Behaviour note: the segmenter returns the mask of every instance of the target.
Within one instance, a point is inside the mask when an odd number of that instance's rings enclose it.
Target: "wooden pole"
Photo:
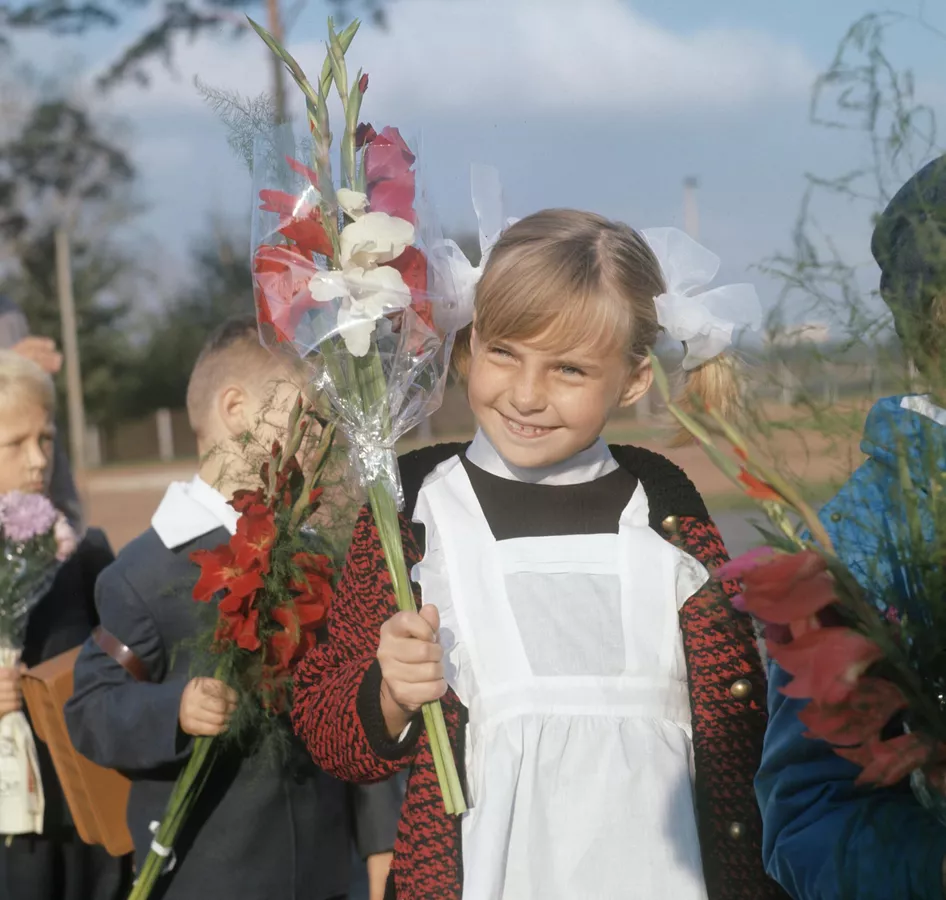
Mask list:
[[[287,102],[284,75],[284,63],[274,54],[267,52],[273,67],[273,91],[275,118],[275,123],[280,124],[287,121]],[[281,45],[285,44],[284,30],[280,12],[279,0],[267,0],[268,21],[267,26],[269,31]]]
[[[72,468],[77,477],[86,469],[85,448],[85,416],[75,308],[72,279],[70,241],[68,227],[64,223],[55,229],[55,250],[57,282],[65,371]]]

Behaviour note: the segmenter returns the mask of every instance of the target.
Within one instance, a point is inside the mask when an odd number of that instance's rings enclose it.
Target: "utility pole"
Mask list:
[[[284,77],[284,63],[274,54],[267,51],[273,70],[273,89],[275,120],[275,124],[281,124],[287,121],[287,106],[286,89]],[[285,38],[283,25],[280,13],[280,0],[267,0],[268,30],[281,45],[285,46]]]
[[[85,472],[85,415],[72,278],[70,239],[71,216],[66,213],[55,230],[55,250],[57,285],[62,335],[62,343],[64,358],[72,468],[78,478]]]
[[[684,231],[694,240],[699,241],[699,217],[697,200],[698,178],[691,176],[685,179],[683,187],[684,193]]]

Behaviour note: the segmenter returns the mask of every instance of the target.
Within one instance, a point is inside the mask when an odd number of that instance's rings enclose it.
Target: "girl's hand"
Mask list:
[[[78,538],[75,531],[69,523],[65,516],[60,514],[54,526],[54,535],[57,545],[57,551],[56,556],[59,561],[63,562],[69,558],[76,550],[78,545]]]
[[[447,685],[444,679],[443,651],[437,640],[439,625],[439,614],[435,606],[423,606],[420,612],[399,612],[382,626],[377,654],[382,673],[381,706],[388,732],[392,738],[398,737],[424,703],[436,701],[446,693]]]
[[[22,694],[20,684],[20,668],[0,668],[0,717],[12,712],[19,711],[22,707]]]

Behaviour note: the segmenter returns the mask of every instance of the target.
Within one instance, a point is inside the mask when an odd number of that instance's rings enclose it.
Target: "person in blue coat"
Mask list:
[[[946,396],[944,375],[946,327],[946,155],[925,166],[899,190],[877,222],[871,249],[881,269],[881,295],[891,311],[900,340],[931,387],[931,393],[881,399],[868,415],[861,448],[867,458],[819,515],[840,557],[880,606],[909,614],[915,603],[902,550],[909,503],[915,503],[922,529],[931,533],[930,494],[936,473],[946,472]],[[919,804],[906,781],[890,789],[854,786],[859,768],[836,755],[826,743],[805,737],[798,713],[807,701],[785,698],[780,692],[790,678],[774,663],[770,668],[769,697],[770,718],[756,787],[763,818],[763,854],[767,872],[798,900],[942,900],[946,895],[946,827]],[[903,487],[901,467],[905,461],[909,474],[908,487]]]

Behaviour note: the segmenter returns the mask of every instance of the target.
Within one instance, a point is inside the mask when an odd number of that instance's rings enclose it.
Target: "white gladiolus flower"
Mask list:
[[[359,218],[367,213],[368,202],[368,198],[366,193],[356,191],[346,188],[339,188],[336,193],[336,198],[339,206],[350,218],[355,219]]]
[[[368,351],[377,321],[389,310],[406,308],[411,303],[411,294],[400,273],[395,269],[386,266],[370,269],[355,266],[342,271],[319,272],[310,279],[309,288],[314,299],[320,303],[339,303],[337,325],[349,351],[354,357],[363,357]]]
[[[339,261],[344,271],[354,266],[366,269],[394,260],[403,253],[405,249],[413,244],[415,235],[414,226],[406,220],[388,215],[382,212],[369,212],[357,218],[343,229],[340,235],[340,256]]]

